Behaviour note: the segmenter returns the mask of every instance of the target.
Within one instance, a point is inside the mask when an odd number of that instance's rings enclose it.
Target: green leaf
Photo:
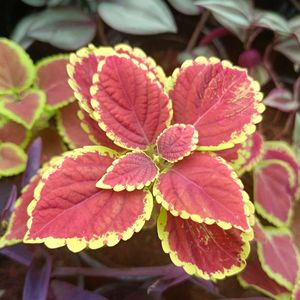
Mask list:
[[[55,8],[50,8],[40,13],[34,14],[24,19],[19,23],[12,36],[14,40],[28,45],[34,40],[46,42],[56,47],[67,50],[74,50],[87,44],[93,39],[96,31],[96,23],[91,17],[80,10],[73,7],[57,7]]]
[[[106,24],[119,31],[131,34],[155,34],[167,32],[176,32],[177,30],[175,22],[169,9],[163,1],[159,0],[149,0],[145,1],[129,0],[107,0],[100,3],[98,7],[98,13]]]
[[[295,39],[289,38],[277,44],[273,49],[283,54],[284,55],[295,64],[298,65],[300,64],[300,47],[299,42]]]
[[[238,36],[241,40],[245,40],[246,34],[245,30],[251,25],[250,15],[251,16],[249,4],[249,1],[245,0],[236,1],[234,0],[199,0],[194,3],[209,10],[213,15],[218,22],[232,32]]]
[[[168,1],[172,7],[173,7],[178,11],[184,14],[189,15],[197,15],[200,13],[200,9],[193,3],[196,1],[192,0],[183,0],[185,1],[179,0],[168,0]]]
[[[256,26],[264,28],[269,29],[279,34],[285,35],[289,35],[291,32],[287,21],[281,16],[280,15],[273,12],[261,10],[255,10],[253,24],[257,25]]]
[[[299,42],[300,42],[300,15],[298,15],[294,17],[288,21],[288,24],[292,33],[295,34]]]
[[[298,112],[295,117],[294,127],[293,134],[293,141],[294,147],[296,151],[296,154],[299,161],[300,159],[300,112]]]

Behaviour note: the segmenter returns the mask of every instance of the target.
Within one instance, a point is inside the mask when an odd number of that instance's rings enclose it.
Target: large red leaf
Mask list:
[[[18,95],[11,95],[3,96],[2,101],[0,101],[0,113],[6,117],[24,126],[28,129],[32,128],[35,122],[41,115],[43,111],[45,103],[45,94],[40,90],[34,89],[30,89]]]
[[[290,295],[288,290],[273,280],[264,272],[258,259],[255,255],[247,261],[247,266],[242,273],[238,275],[238,279],[241,284],[244,288],[252,287],[265,294],[273,298],[277,299],[288,300],[290,299]]]
[[[93,109],[90,103],[91,100],[90,89],[93,84],[93,76],[97,71],[98,63],[106,58],[104,57],[118,53],[125,55],[134,59],[143,64],[144,68],[153,73],[156,78],[163,84],[166,80],[165,75],[161,67],[157,66],[153,59],[149,58],[140,48],[131,48],[130,46],[123,44],[118,44],[114,48],[106,47],[95,48],[92,44],[87,47],[79,50],[74,54],[71,54],[70,58],[70,62],[67,68],[70,79],[69,83],[73,90],[75,95],[83,109],[89,113],[92,113]]]
[[[257,244],[258,256],[262,266],[263,270],[267,273],[269,277],[276,281],[279,284],[285,287],[291,291],[296,283],[297,277],[299,270],[299,262],[297,250],[290,233],[287,229],[282,228],[278,229],[271,227],[266,227],[262,229],[263,237],[257,239]]]
[[[195,60],[185,62],[180,69],[176,69],[173,74],[168,85],[170,98],[172,99],[174,111],[174,123],[193,124],[199,133],[199,140],[198,144],[202,149],[219,150],[229,148],[246,140],[247,136],[251,134],[255,131],[255,124],[261,121],[261,115],[265,106],[261,103],[262,95],[259,91],[259,84],[248,77],[246,70],[237,67],[233,67],[228,61],[220,61],[215,58],[208,59],[200,57]]]
[[[244,230],[251,230],[252,219],[254,210],[247,194],[243,189],[243,185],[229,165],[221,158],[208,153],[199,153],[197,152],[179,162],[166,171],[161,174],[155,186],[153,192],[158,202],[175,216],[179,215],[184,219],[190,218],[196,222],[204,222],[208,224],[216,223],[225,229],[231,228],[232,226]]]
[[[74,99],[73,92],[68,83],[68,76],[66,68],[69,60],[69,55],[57,55],[48,57],[40,61],[37,65],[37,74],[36,83],[37,87],[41,89],[46,93],[47,103],[47,107],[51,109],[55,109],[60,108],[66,105]]]
[[[90,140],[93,144],[97,144],[103,146],[122,152],[125,150],[121,148],[115,144],[107,137],[105,132],[101,129],[96,121],[90,117],[90,116],[86,111],[81,109],[78,113],[78,116],[81,121],[81,125],[82,129],[86,132]]]
[[[5,176],[10,176],[18,174],[24,171],[26,166],[27,156],[23,149],[14,144],[10,143],[4,143],[0,144],[0,177]]]
[[[108,168],[106,172],[98,182],[97,185],[98,188],[108,189],[112,189],[118,192],[119,191],[125,190],[131,191],[137,189],[141,189],[151,184],[157,177],[159,173],[159,169],[152,160],[151,158],[142,152],[130,152],[113,161],[112,165]]]
[[[27,222],[29,218],[27,212],[27,208],[30,203],[34,198],[34,190],[38,184],[42,176],[38,174],[38,175],[34,176],[28,185],[24,188],[20,197],[15,203],[14,210],[10,218],[9,222],[8,227],[4,236],[0,240],[0,247],[14,244],[22,241],[24,237],[27,230]]]
[[[8,119],[3,118],[0,122],[0,142],[8,142],[13,143],[20,146],[21,147],[26,147],[29,141],[30,137],[30,132],[26,128],[19,124],[15,122]]]
[[[246,141],[241,144],[237,144],[232,148],[219,151],[215,152],[220,156],[223,157],[236,171],[241,176],[245,171],[250,171],[261,159],[263,155],[263,139],[260,133],[256,132],[249,137]]]
[[[28,55],[20,46],[13,42],[9,40],[4,38],[0,38],[0,94],[7,94],[18,93],[23,91],[29,87],[32,83],[34,79],[35,73],[35,68],[32,61]]]
[[[134,149],[145,149],[154,144],[159,134],[169,125],[172,114],[171,104],[167,96],[164,92],[161,84],[152,73],[143,68],[143,64],[123,56],[114,55],[106,58],[99,66],[98,71],[94,78],[95,85],[92,87],[93,99],[91,102],[94,110],[94,115],[100,126],[115,143],[123,148]]]
[[[279,160],[269,160],[263,161],[255,168],[253,175],[254,181],[254,202],[257,212],[271,223],[277,226],[286,226],[291,222],[293,197],[291,191],[291,187],[294,183],[293,170],[286,162]]]
[[[175,124],[168,128],[163,131],[159,136],[156,143],[157,145],[157,150],[161,157],[170,162],[175,162],[182,159],[186,156],[190,155],[191,152],[195,150],[198,142],[198,133],[192,125],[179,124]]]
[[[299,281],[295,286],[293,290],[292,299],[293,300],[300,300],[300,279]]]
[[[277,159],[285,162],[289,164],[292,169],[293,169],[295,178],[295,183],[291,191],[293,196],[299,197],[299,195],[297,195],[299,191],[300,185],[300,168],[295,154],[291,148],[286,142],[280,141],[267,141],[264,145],[264,160],[268,160]]]
[[[162,245],[165,252],[170,254],[170,258],[175,265],[183,267],[188,274],[200,276],[205,279],[222,279],[226,276],[236,274],[244,268],[246,264],[246,259],[249,254],[250,250],[249,240],[253,239],[252,233],[245,233],[237,229],[233,228],[225,230],[215,224],[209,225],[203,223],[199,224],[190,220],[185,220],[179,217],[175,217],[162,208],[158,221],[158,232],[159,236],[162,241]]]
[[[87,134],[81,127],[81,121],[77,115],[79,108],[77,101],[76,101],[64,107],[57,113],[57,121],[58,131],[64,140],[68,145],[72,149],[83,147],[83,146],[92,144]]]
[[[135,231],[139,231],[150,216],[153,204],[151,194],[144,191],[122,192],[117,193],[111,190],[101,190],[96,187],[96,182],[104,173],[115,157],[115,152],[107,148],[96,146],[88,146],[67,153],[59,159],[55,159],[50,169],[43,174],[42,181],[35,190],[35,199],[28,208],[30,219],[28,223],[28,231],[25,237],[25,242],[32,243],[45,243],[50,249],[66,245],[72,251],[76,252],[88,247],[94,249],[99,248],[105,245],[112,246],[118,243],[121,239],[126,240],[130,238]]]

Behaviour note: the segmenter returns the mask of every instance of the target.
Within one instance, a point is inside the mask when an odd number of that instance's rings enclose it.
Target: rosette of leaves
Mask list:
[[[139,231],[150,217],[153,206],[153,198],[162,206],[157,222],[158,232],[163,248],[175,265],[183,267],[186,272],[205,278],[219,279],[237,273],[245,267],[250,248],[249,241],[254,237],[252,228],[254,208],[237,175],[229,164],[215,152],[244,142],[255,130],[255,124],[261,121],[261,114],[264,109],[258,83],[252,80],[244,69],[234,67],[231,63],[214,58],[199,57],[194,60],[187,61],[167,79],[160,67],[141,50],[124,45],[119,45],[113,48],[91,46],[80,50],[70,56],[70,63],[67,67],[72,88],[80,106],[79,117],[86,132],[95,145],[78,148],[50,161],[49,167],[42,170],[21,195],[23,206],[28,208],[29,219],[27,223],[28,229],[24,238],[25,243],[45,243],[50,249],[66,245],[74,253],[86,248],[95,249],[105,246],[114,246],[121,240],[126,240]],[[22,218],[24,225],[28,218],[25,213]],[[15,228],[12,221],[11,231]]]

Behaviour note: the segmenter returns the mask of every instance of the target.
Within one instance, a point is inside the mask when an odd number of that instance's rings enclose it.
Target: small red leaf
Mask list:
[[[259,85],[248,76],[246,70],[237,67],[233,67],[228,61],[220,61],[214,57],[209,60],[203,57],[200,57],[195,60],[185,62],[181,68],[175,70],[171,79],[168,85],[170,98],[173,100],[174,116],[174,123],[193,124],[199,133],[199,140],[198,144],[202,149],[217,150],[229,148],[246,140],[247,136],[251,134],[255,131],[255,124],[261,121],[261,113],[264,109],[264,105],[260,103],[262,99],[262,95],[259,91]]]
[[[156,179],[159,173],[158,168],[149,156],[141,152],[131,152],[127,154],[114,161],[100,180],[98,181],[97,186],[99,188],[108,189],[112,189],[116,191],[120,191],[125,190],[131,191],[137,189],[141,189],[145,186],[147,186]]]
[[[19,124],[8,119],[4,119],[0,121],[0,142],[8,142],[13,143],[20,146],[20,147],[24,147],[28,144],[30,136],[30,132],[24,127]]]
[[[293,170],[295,179],[295,182],[292,188],[292,192],[293,198],[297,193],[300,187],[299,164],[297,163],[297,159],[295,154],[292,149],[286,142],[280,141],[267,141],[264,145],[265,150],[264,148],[265,153],[264,156],[264,160],[270,160],[275,159],[280,160],[287,163]]]
[[[158,232],[159,236],[162,241],[162,245],[165,252],[170,254],[171,259],[175,265],[183,267],[186,272],[191,275],[196,275],[205,279],[222,279],[226,276],[236,274],[244,268],[246,264],[246,259],[249,254],[250,250],[249,240],[253,237],[251,233],[244,233],[237,229],[232,228],[228,230],[224,230],[215,224],[209,225],[202,223],[201,224],[188,220],[173,216],[162,208],[158,221]]]
[[[40,116],[44,108],[45,102],[45,97],[44,93],[40,90],[30,89],[19,95],[11,95],[3,96],[3,101],[0,102],[0,114],[2,114],[6,117],[24,126],[28,129],[31,129],[35,122]]]
[[[247,266],[242,273],[238,275],[238,279],[241,284],[244,288],[252,287],[265,294],[273,298],[280,299],[289,299],[289,291],[285,288],[277,283],[273,280],[264,272],[258,259],[256,256],[250,258],[247,262]]]
[[[8,94],[19,93],[23,91],[29,87],[32,83],[34,79],[35,73],[35,68],[32,61],[29,56],[20,46],[13,42],[9,40],[4,38],[0,38],[0,94]]]
[[[257,244],[258,256],[262,266],[263,270],[267,273],[269,277],[276,281],[279,284],[292,291],[293,288],[296,283],[297,277],[299,270],[299,263],[297,250],[290,233],[287,229],[282,228],[278,229],[271,227],[263,228],[264,237],[266,238],[257,240]]]
[[[10,176],[18,174],[24,171],[26,166],[27,155],[26,154],[23,149],[14,144],[10,143],[3,143],[1,144],[0,145],[0,177],[3,176]]]
[[[64,106],[71,102],[74,99],[72,90],[68,84],[68,76],[66,68],[69,60],[69,55],[56,55],[44,59],[40,61],[37,65],[37,76],[36,83],[37,87],[44,91],[46,94],[47,103],[47,107],[51,109],[56,109]]]
[[[170,162],[175,162],[182,159],[186,156],[190,155],[191,152],[195,150],[198,142],[198,133],[192,125],[176,124],[168,128],[163,131],[159,136],[156,143],[157,145],[157,150],[161,157]]]
[[[161,83],[155,79],[153,73],[143,69],[143,65],[126,57],[114,55],[108,57],[102,62],[94,79],[95,84],[92,88],[93,97],[92,104],[94,111],[94,115],[100,126],[115,143],[123,148],[134,149],[145,149],[149,146],[155,143],[158,136],[169,124],[171,116],[171,105],[167,96],[163,91]]]
[[[211,224],[215,222],[220,226],[226,229],[234,227],[244,230],[251,230],[252,216],[254,210],[246,192],[242,190],[243,187],[241,182],[230,166],[221,158],[207,153],[199,153],[197,152],[179,162],[160,175],[153,192],[158,202],[175,216],[179,215],[184,219],[190,218],[196,222]]]
[[[16,202],[13,213],[10,218],[8,227],[5,234],[0,241],[1,246],[5,246],[14,244],[22,241],[24,237],[27,230],[27,222],[29,218],[27,212],[27,208],[30,203],[34,198],[34,190],[42,177],[38,174],[38,175],[34,176],[28,185],[24,188],[20,197]]]
[[[78,113],[78,116],[81,121],[81,125],[82,129],[86,132],[90,140],[93,144],[97,144],[103,146],[119,151],[123,151],[125,150],[121,148],[116,145],[107,137],[105,132],[101,129],[96,121],[90,117],[90,116],[86,111],[81,109]]]
[[[87,247],[94,249],[99,248],[105,245],[112,246],[118,243],[122,239],[127,241],[135,232],[139,231],[150,216],[153,204],[151,194],[143,191],[136,191],[130,192],[125,191],[117,193],[110,190],[101,190],[96,187],[96,182],[104,173],[115,157],[115,152],[107,148],[96,146],[88,146],[67,153],[62,157],[51,162],[51,168],[43,174],[42,181],[35,190],[35,199],[28,208],[30,219],[28,223],[28,231],[25,237],[25,242],[34,243],[44,243],[51,248],[55,248],[67,245],[71,251],[77,252]]]
[[[285,226],[291,222],[293,196],[291,194],[291,178],[293,171],[288,164],[280,160],[270,160],[268,161],[262,161],[255,169],[253,174],[254,178],[254,202],[257,212],[263,217],[276,226]]]
[[[76,101],[64,107],[58,112],[57,117],[57,121],[58,131],[64,140],[68,145],[72,149],[83,147],[83,146],[92,144],[87,134],[81,127],[81,122],[77,115],[79,108],[77,101]]]

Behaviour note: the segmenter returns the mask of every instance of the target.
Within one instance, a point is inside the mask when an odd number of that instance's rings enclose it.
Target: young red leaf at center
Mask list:
[[[175,124],[168,128],[163,131],[158,138],[156,143],[157,145],[157,150],[161,157],[170,162],[175,162],[182,159],[186,156],[190,155],[191,152],[196,149],[198,141],[198,133],[194,126],[190,125],[179,124]]]
[[[99,188],[109,189],[113,189],[116,191],[126,190],[131,191],[135,189],[141,189],[145,186],[148,186],[157,177],[159,173],[159,169],[152,160],[152,159],[145,154],[141,152],[131,152],[121,157],[113,162],[113,163],[107,170],[103,177],[98,181],[97,186]]]
[[[215,222],[222,227],[226,229],[234,227],[244,230],[251,230],[252,216],[254,210],[247,194],[243,189],[243,185],[229,165],[221,158],[208,153],[202,153],[196,152],[173,166],[161,174],[154,188],[154,194],[158,202],[175,216],[179,215],[184,219],[190,218],[196,222],[211,224]]]

